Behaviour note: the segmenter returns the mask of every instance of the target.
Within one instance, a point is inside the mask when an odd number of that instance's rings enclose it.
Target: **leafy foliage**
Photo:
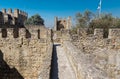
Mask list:
[[[77,27],[88,27],[91,20],[94,16],[95,15],[91,12],[87,10],[83,13],[84,14],[78,13],[76,15]]]
[[[108,32],[109,28],[119,28],[120,26],[120,19],[118,18],[113,17],[112,14],[102,14],[100,18],[94,19],[92,20],[89,26],[89,28],[92,28],[92,32],[95,28],[103,28],[104,32],[104,37],[107,37],[108,36]]]
[[[41,19],[41,16],[38,14],[36,14],[34,15],[29,18],[28,19],[25,23],[25,25],[44,25],[44,21],[42,17]]]
[[[111,28],[120,28],[120,18],[113,17],[112,14],[101,14],[101,16],[99,17],[95,14],[87,10],[87,12],[86,10],[83,14],[79,13],[76,14],[76,27],[74,27],[74,32],[77,31],[78,28],[88,28],[88,33],[93,33],[94,29],[97,28],[103,28],[104,30],[104,36],[106,37],[108,33],[108,29]]]

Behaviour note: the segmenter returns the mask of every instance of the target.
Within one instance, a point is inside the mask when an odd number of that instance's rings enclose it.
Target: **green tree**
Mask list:
[[[108,32],[109,28],[119,28],[120,26],[120,18],[116,18],[111,15],[113,14],[101,14],[100,18],[96,18],[91,21],[89,27],[89,28],[93,30],[90,30],[93,32],[95,28],[102,28],[104,31],[104,37],[107,37],[108,36]]]
[[[29,18],[28,19],[25,23],[25,25],[44,25],[44,21],[42,17],[41,19],[41,16],[38,14],[36,14],[34,15]]]
[[[102,14],[100,18],[96,18],[91,21],[89,27],[92,28],[116,28],[120,27],[120,18],[116,18],[111,15],[113,14]]]
[[[83,27],[88,27],[91,20],[94,16],[94,14],[88,10],[86,10],[83,14],[79,13],[76,14],[77,27],[78,27],[81,28],[79,27],[85,28]]]
[[[113,17],[109,14],[102,14],[100,18],[96,18],[91,21],[89,27],[92,28],[106,28],[112,26]]]
[[[74,28],[73,27],[71,31],[74,35],[74,33],[77,33],[77,29],[80,28],[85,28],[83,27],[87,28],[87,30],[88,34],[93,33],[95,28],[102,28],[104,31],[104,37],[107,37],[108,36],[108,32],[109,28],[120,28],[120,18],[115,18],[117,17],[111,16],[113,15],[109,13],[107,14],[101,14],[98,18],[98,15],[96,15],[93,13],[87,10],[82,14],[83,13],[77,13],[76,16],[76,26]]]
[[[87,27],[88,28],[91,21],[95,16],[91,11],[87,10],[82,14],[83,13],[77,13],[76,16],[75,21],[76,19],[76,26],[72,28],[71,32],[72,32],[74,33],[72,34],[77,33],[77,29],[80,28],[86,28]]]
[[[113,23],[114,28],[120,28],[120,18],[114,18]]]

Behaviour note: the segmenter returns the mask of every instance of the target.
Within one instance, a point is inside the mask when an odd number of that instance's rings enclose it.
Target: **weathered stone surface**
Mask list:
[[[64,45],[63,46],[65,47],[68,57],[69,57],[69,61],[71,62],[73,68],[76,73],[77,77],[77,79],[109,79],[109,77],[107,77],[107,73],[106,73],[103,71],[97,68],[93,61],[95,57],[96,56],[89,55],[85,55],[87,54],[81,53],[83,52],[77,49],[77,48],[72,45],[72,43],[71,43],[67,41],[63,43]]]
[[[66,20],[66,18],[62,19],[57,17],[55,17],[54,26],[54,31],[66,30],[70,30],[72,25],[71,19],[70,15]]]
[[[107,38],[116,38],[114,39],[119,38],[120,38],[120,29],[119,28],[115,28],[113,29],[109,29],[109,37]]]
[[[120,77],[120,53],[119,55],[120,49],[120,45],[119,34],[116,33],[120,31],[115,29],[109,31],[108,37],[110,38],[103,38],[103,30],[99,29],[95,30],[95,33],[90,35],[84,34],[78,35],[80,34],[72,35],[69,34],[69,30],[56,31],[52,32],[54,33],[52,36],[51,30],[47,29],[44,27],[36,27],[32,30],[29,30],[33,27],[28,27],[25,29],[23,28],[19,29],[19,37],[17,38],[13,38],[12,34],[14,34],[15,33],[11,33],[13,29],[6,29],[8,30],[7,34],[8,33],[7,37],[3,38],[1,33],[0,44],[0,79],[5,79],[9,78],[16,79],[49,79],[51,66],[51,61],[53,45],[51,41],[53,39],[54,42],[58,42],[61,43],[61,47],[59,50],[59,52],[63,53],[67,56],[66,57],[62,55],[61,59],[62,58],[66,58],[65,59],[69,60],[70,64],[72,67],[77,78],[78,79],[119,79]],[[117,34],[117,37],[113,36]],[[28,30],[27,34],[26,30]]]
[[[108,38],[99,38],[102,36],[103,32],[98,29],[96,30],[95,31],[94,35],[87,35],[86,37],[82,36],[78,36],[78,39],[76,40],[72,40],[72,44],[76,47],[72,49],[71,47],[74,47],[69,45],[70,42],[64,42],[64,45],[62,46],[67,45],[65,46],[67,51],[68,51],[68,55],[70,55],[70,60],[72,60],[73,62],[71,63],[75,63],[75,59],[79,58],[79,60],[76,60],[78,65],[79,62],[80,69],[82,66],[82,69],[78,71],[80,72],[82,71],[83,73],[82,75],[87,77],[87,78],[82,78],[85,79],[119,79],[118,77],[120,76],[119,73],[120,60],[119,56],[120,46],[119,33],[119,29],[110,29],[109,31]],[[74,52],[77,51],[77,55],[76,56],[73,54],[72,53]],[[73,65],[74,69],[78,69],[76,65]],[[87,70],[87,74],[85,75],[84,75],[84,71],[85,73]],[[77,73],[77,70],[75,70],[76,71]],[[86,76],[90,76],[88,77]],[[78,79],[80,79],[79,77]],[[74,58],[74,61],[73,60]]]
[[[26,38],[25,28],[20,29],[19,31],[20,33],[18,38],[14,38],[12,33],[13,29],[9,29],[8,27],[8,34],[9,36],[5,38],[0,38],[0,79],[38,79],[39,77],[43,79],[49,79],[50,69],[51,64],[52,50],[53,45],[52,45],[50,33],[46,33],[49,31],[49,32],[51,31],[43,27],[41,28],[37,28],[31,31],[31,30],[29,31],[31,35],[31,37],[30,38]],[[39,35],[38,32],[37,31],[38,29],[41,30],[45,30],[43,31],[45,32],[41,31]],[[41,39],[37,37],[40,35]]]
[[[28,18],[28,14],[25,12],[18,9],[14,9],[14,12],[12,12],[12,9],[8,9],[8,12],[6,12],[6,9],[2,9],[1,14],[0,12],[0,16],[1,20],[0,18],[0,24],[4,25],[2,24],[6,25],[4,24],[13,25],[17,25],[21,26],[25,24],[24,23],[27,19]],[[3,27],[2,25],[1,27]],[[10,27],[9,25],[8,27]],[[6,27],[6,26],[5,25],[5,27]]]

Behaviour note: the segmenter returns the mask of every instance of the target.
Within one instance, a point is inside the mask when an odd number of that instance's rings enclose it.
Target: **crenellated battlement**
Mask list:
[[[115,38],[113,39],[120,38],[120,28],[111,28],[110,30],[109,28],[108,35],[109,40],[110,39]],[[94,31],[94,35],[101,37],[103,37],[104,32],[103,29],[95,29]]]
[[[1,71],[0,74],[4,72],[6,73],[4,74],[9,74],[4,76],[2,75],[1,74],[0,79],[3,78],[12,78],[21,79],[21,76],[20,77],[18,74],[17,78],[13,73],[15,73],[17,74],[18,72],[22,75],[22,79],[28,79],[32,78],[33,79],[37,79],[39,75],[38,73],[40,73],[41,76],[44,72],[46,74],[45,70],[47,70],[48,76],[49,78],[49,73],[51,64],[52,48],[51,46],[54,46],[52,45],[51,34],[51,30],[46,28],[44,27],[46,26],[25,26],[24,28],[20,28],[16,26],[17,27],[12,28],[4,27],[0,28],[0,65],[3,67],[0,67],[0,68],[5,70],[6,71]],[[41,78],[45,79],[49,79],[47,78],[41,77]],[[35,74],[30,74],[32,71]],[[16,71],[12,68],[15,68],[17,71]],[[10,70],[13,70],[13,72],[12,74],[12,71]],[[37,71],[38,70],[40,70],[40,71],[41,72]],[[10,73],[11,76],[9,76]],[[43,69],[41,70],[39,69]],[[28,73],[29,71],[30,73]],[[8,68],[9,67],[11,68]]]
[[[108,31],[100,28],[96,28],[95,30],[94,28],[94,34],[92,34],[96,37],[100,38],[104,38],[113,39],[120,38],[120,28],[112,28],[108,29]],[[88,29],[86,28],[81,28],[83,29],[78,29],[77,34],[80,36],[84,34],[84,35],[88,36],[86,35],[90,35],[88,33]],[[82,32],[83,34],[81,34]],[[106,35],[106,36],[105,37],[105,35]]]
[[[13,12],[11,8],[9,9],[8,10],[3,8],[2,11],[0,11],[1,12],[0,17],[0,24],[4,24],[2,25],[6,24],[11,25],[24,25],[24,23],[27,19],[28,18],[28,14],[25,12],[18,9],[14,9],[14,10]]]
[[[10,7],[8,10],[3,8],[2,11],[3,14],[9,14],[15,17],[19,17],[15,15],[25,16],[23,17],[28,17],[28,13],[27,13],[23,11],[18,9],[14,9],[14,12]]]
[[[109,34],[108,38],[120,38],[120,28],[116,28],[112,29],[109,29]]]
[[[4,38],[8,39],[6,38],[11,39],[19,38],[28,39],[46,39],[50,36],[49,31],[49,30],[43,27],[35,27],[37,28],[33,27],[28,27],[26,28],[0,28],[0,39]]]

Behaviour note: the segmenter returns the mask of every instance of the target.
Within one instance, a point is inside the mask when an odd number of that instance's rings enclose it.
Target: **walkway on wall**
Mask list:
[[[53,52],[52,63],[51,74],[51,78],[49,79],[76,79],[75,76],[74,71],[73,71],[68,59],[67,58],[66,54],[63,48],[60,44],[54,44]]]

